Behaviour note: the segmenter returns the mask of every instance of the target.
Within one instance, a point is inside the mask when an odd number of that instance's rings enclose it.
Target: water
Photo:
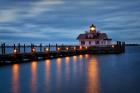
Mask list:
[[[112,55],[83,55],[70,57],[53,59],[54,60],[46,60],[38,62],[33,61],[35,62],[20,64],[16,64],[9,66],[0,67],[0,93],[140,93],[140,47],[127,47],[126,49],[126,53],[124,54]]]

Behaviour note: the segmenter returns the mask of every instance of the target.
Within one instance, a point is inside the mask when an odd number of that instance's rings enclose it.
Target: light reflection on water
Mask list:
[[[66,78],[66,83],[68,83],[68,82],[70,78],[69,79],[70,75],[69,77],[70,73],[70,57],[66,57],[65,60],[65,72],[66,76],[65,80]]]
[[[88,59],[89,61],[90,62],[87,62],[87,80],[86,93],[99,93],[98,80],[98,63],[96,59],[94,58],[90,59],[90,60],[87,58],[89,58],[89,55],[81,55],[77,56],[61,58],[57,58],[55,62],[53,62],[54,65],[54,63],[56,64],[55,73],[57,75],[54,75],[56,80],[56,83],[53,84],[56,84],[56,91],[61,92],[62,90],[61,86],[62,87],[65,84],[67,86],[69,86],[69,83],[71,83],[71,79],[76,81],[80,78],[79,76],[76,75],[78,75],[82,76],[82,71],[86,70],[86,69],[83,68],[85,64],[84,63],[83,58]],[[33,93],[37,93],[38,87],[38,78],[36,77],[39,77],[38,68],[39,70],[38,65],[39,63],[35,61],[34,61],[32,62],[31,63],[31,77],[29,77],[31,82],[31,92]],[[51,70],[55,68],[51,68],[51,64],[52,64],[51,60],[46,60],[44,61],[45,69],[44,67],[45,73],[45,81],[42,82],[45,82],[45,87],[46,85],[47,92],[51,92],[51,82],[52,82],[51,78],[54,79],[54,77],[51,77],[51,74],[54,74]],[[13,84],[12,87],[13,93],[19,93],[20,86],[19,85],[19,65],[21,64],[16,64],[12,66],[12,74],[13,78],[12,80]],[[63,82],[64,82],[66,83],[62,83]],[[41,83],[40,81],[39,83]],[[62,76],[63,75],[65,76]],[[73,78],[70,78],[71,77]],[[55,87],[54,88],[55,90]]]
[[[32,93],[36,93],[36,90],[37,86],[36,88],[37,84],[37,62],[35,61],[34,60],[31,64],[31,89]]]
[[[88,76],[87,81],[88,81],[87,86],[87,92],[85,93],[100,93],[99,90],[99,78],[98,74],[99,76],[98,67],[98,63],[97,59],[93,57],[88,63],[88,67],[87,78]]]
[[[73,62],[77,62],[77,58],[79,58],[77,56],[73,56]]]
[[[62,59],[61,58],[57,58],[56,61],[56,74],[57,74],[56,78],[57,90],[58,91],[60,91],[61,83],[61,79],[62,81],[61,76],[61,71]]]
[[[82,62],[83,56],[84,55],[79,55],[80,62],[81,60]]]
[[[70,58],[70,57],[61,58],[57,58],[55,63],[56,65],[56,84],[56,91],[61,92],[62,90],[62,88],[61,88],[64,81],[65,81],[65,85],[68,86],[71,81],[70,77],[73,77],[73,80],[75,80],[75,82],[79,79],[77,75],[83,76],[82,75],[82,71],[86,70],[83,68],[84,64],[83,58],[89,59],[89,55],[80,55],[78,56],[74,56]],[[90,62],[87,62],[87,79],[86,93],[99,93],[98,74],[98,63],[96,59],[94,58],[93,58],[88,61]],[[29,77],[31,80],[31,92],[33,93],[37,93],[38,85],[38,77],[37,79],[39,73],[37,72],[38,68],[38,62],[34,61],[31,64],[31,77]],[[51,67],[51,60],[46,60],[44,61],[45,77],[45,83],[47,91],[47,92],[51,92],[51,76],[50,76],[52,73],[51,69],[54,69],[52,68]],[[13,89],[13,93],[19,93],[19,64],[16,64],[12,66],[13,76],[13,86],[14,84],[12,91]],[[65,80],[62,79],[63,75],[62,77],[63,70],[65,72],[64,76],[65,74]],[[79,59],[79,63],[78,61]],[[64,67],[63,65],[64,63]],[[55,90],[55,87],[54,88]]]
[[[85,58],[88,59],[89,57],[89,55],[87,54],[85,54]]]
[[[50,83],[51,79],[50,75],[51,69],[50,71],[51,64],[51,60],[45,60],[45,64],[46,72],[45,70],[46,74],[46,83],[47,91],[50,92],[50,87],[51,81]]]
[[[76,60],[73,60],[73,64],[72,62],[73,66],[72,64],[73,70],[72,68],[73,73],[73,77],[76,81],[77,77],[76,79],[77,75],[77,70],[80,69],[76,66],[79,66],[77,64],[77,60],[76,62],[77,58],[75,57]]]
[[[12,66],[12,87],[13,93],[19,93],[19,86],[20,88],[19,83],[19,64],[15,64],[13,65]]]

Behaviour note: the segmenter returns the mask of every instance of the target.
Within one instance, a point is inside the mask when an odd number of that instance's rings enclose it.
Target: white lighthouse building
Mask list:
[[[106,33],[97,32],[96,30],[96,26],[92,24],[90,27],[89,31],[85,32],[84,34],[80,34],[77,38],[79,41],[81,46],[103,46],[112,45],[112,40],[110,37],[109,39]]]

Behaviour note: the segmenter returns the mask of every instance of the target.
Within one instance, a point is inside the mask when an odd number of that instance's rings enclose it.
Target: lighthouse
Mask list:
[[[112,39],[108,37],[109,36],[105,33],[103,33],[96,31],[96,27],[93,23],[89,28],[89,30],[88,31],[84,33],[79,35],[77,38],[79,40],[79,44],[82,46],[103,46],[112,45]]]

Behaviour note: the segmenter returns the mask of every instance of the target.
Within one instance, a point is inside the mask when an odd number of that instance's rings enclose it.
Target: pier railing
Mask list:
[[[4,43],[1,44],[0,49],[1,51],[0,55],[0,59],[1,63],[3,62],[10,61],[14,61],[18,62],[18,61],[33,60],[38,60],[40,58],[44,59],[45,58],[53,58],[60,57],[71,56],[85,54],[116,54],[125,52],[125,43],[123,42],[117,41],[117,43],[115,44],[102,47],[103,46],[94,46],[86,47],[88,46],[71,45],[57,45],[59,44],[51,45],[45,45],[41,44],[37,45],[33,44],[29,45],[21,44],[20,43],[16,45],[17,44],[13,44],[13,46],[9,46]]]
[[[50,45],[45,45],[41,44],[37,45],[34,44],[28,45],[18,43],[17,45],[15,44],[11,45],[7,45],[4,43],[3,42],[0,46],[0,55],[10,54],[14,53],[12,54],[19,53],[25,53],[38,52],[42,52],[51,51],[49,52],[54,51],[65,51],[70,50],[68,51],[75,50],[82,50],[86,49],[86,50],[90,49],[94,49],[98,48],[98,49],[102,48],[106,49],[107,48],[115,48],[113,49],[118,48],[122,48],[120,49],[124,51],[125,42],[123,42],[117,41],[117,42],[116,44],[101,46],[92,46],[88,47],[77,45],[62,45],[64,44],[60,45],[57,44],[53,45],[48,44]]]

